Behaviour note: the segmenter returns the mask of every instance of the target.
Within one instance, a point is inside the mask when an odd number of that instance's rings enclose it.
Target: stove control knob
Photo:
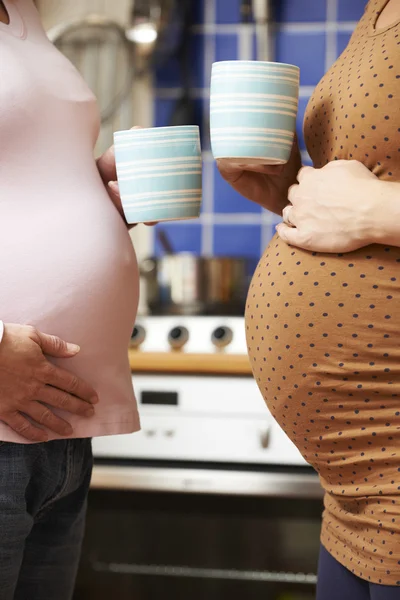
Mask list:
[[[146,332],[143,326],[139,325],[135,325],[131,337],[131,346],[132,346],[137,349],[138,348],[142,345],[145,340],[146,336]]]
[[[170,332],[168,336],[168,341],[171,348],[175,350],[180,349],[188,342],[189,338],[189,332],[186,327],[178,326],[173,328]]]
[[[260,443],[262,448],[264,449],[268,449],[270,441],[270,434],[269,429],[265,429],[267,430],[261,432],[260,435]]]
[[[220,326],[215,329],[212,334],[211,338],[213,343],[215,347],[219,348],[223,348],[227,346],[232,342],[233,338],[233,331],[228,327],[224,326]]]

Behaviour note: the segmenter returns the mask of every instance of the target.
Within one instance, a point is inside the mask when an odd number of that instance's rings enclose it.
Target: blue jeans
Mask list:
[[[318,573],[317,600],[400,600],[400,587],[380,585],[371,583],[356,576],[334,559],[323,546],[321,546]]]
[[[87,496],[90,482],[92,464],[91,441],[86,439],[53,441],[44,444],[24,445],[0,442],[0,600],[71,600],[78,566],[84,529]]]

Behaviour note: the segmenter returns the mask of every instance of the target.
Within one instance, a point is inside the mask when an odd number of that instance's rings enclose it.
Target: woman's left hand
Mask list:
[[[288,198],[290,203],[283,211],[284,222],[277,226],[277,231],[281,239],[291,245],[311,251],[334,253],[350,252],[374,242],[374,223],[382,209],[382,182],[360,162],[341,160],[332,162],[320,169],[304,167],[298,173],[299,184],[293,185],[289,190]]]
[[[117,177],[115,154],[114,146],[113,145],[101,155],[96,161],[98,170],[100,175],[111,199],[126,224],[126,221],[122,205]],[[132,228],[136,224],[127,224],[127,228]],[[154,225],[157,223],[149,223],[146,225]],[[134,127],[131,129],[137,129],[140,127]]]
[[[117,179],[115,156],[114,146],[110,146],[97,160],[97,165],[100,175],[107,190],[111,200],[125,221],[125,219],[121,201]]]

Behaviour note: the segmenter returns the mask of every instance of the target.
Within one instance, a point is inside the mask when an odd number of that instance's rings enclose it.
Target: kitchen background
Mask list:
[[[208,134],[209,90],[211,66],[214,61],[237,59],[257,59],[255,25],[241,23],[241,0],[195,0],[196,9],[195,20],[191,38],[191,86],[196,108],[197,122],[203,130],[204,170],[204,200],[202,216],[199,222],[160,225],[170,236],[176,251],[190,251],[205,255],[215,255],[246,256],[257,260],[274,234],[274,226],[280,219],[256,205],[245,200],[230,188],[221,178],[211,155]],[[305,148],[302,127],[303,115],[312,90],[326,71],[344,49],[357,21],[362,14],[367,0],[276,0],[273,4],[275,25],[275,60],[299,65],[301,72],[301,83],[298,122],[298,133],[304,164],[311,164]],[[172,60],[155,74],[155,126],[167,125],[180,91],[179,69],[176,61]],[[155,241],[155,252],[162,252],[159,244]]]
[[[193,0],[192,23],[188,47],[190,72],[187,81],[193,103],[194,121],[201,127],[204,155],[203,208],[200,220],[194,222],[162,224],[157,226],[169,235],[175,251],[187,251],[208,256],[243,256],[253,259],[255,264],[273,235],[278,218],[239,196],[220,177],[211,154],[208,134],[209,92],[211,65],[215,60],[244,59],[257,59],[256,42],[256,29],[254,23],[243,23],[241,11],[242,0]],[[309,97],[315,85],[345,47],[357,21],[365,8],[366,0],[272,0],[273,16],[274,60],[300,65],[301,71],[301,83],[298,122],[298,133],[304,164],[310,164],[302,133],[302,120]],[[127,127],[132,124],[164,126],[170,123],[174,109],[182,94],[182,65],[178,56],[165,60],[158,60],[159,66],[136,78],[133,88],[133,94],[123,102],[122,121],[103,127],[102,146],[110,141],[113,125]],[[66,19],[80,17],[89,13],[104,14],[126,26],[131,18],[132,0],[65,0],[59,4],[51,0],[37,0],[48,30]],[[132,234],[139,259],[162,252],[155,230],[140,226]],[[149,3],[137,0],[137,6]]]
[[[88,509],[87,528],[75,600],[95,597],[99,600],[152,600],[164,596],[207,600],[310,600],[314,598],[323,492],[316,476],[267,411],[252,375],[246,352],[243,317],[219,313],[212,316],[192,316],[175,312],[167,316],[139,316],[129,356],[143,425],[141,433],[93,440],[95,463]],[[182,81],[184,62],[176,55],[168,59],[180,14],[169,19],[170,34],[162,52],[149,64],[135,53],[135,65],[143,67],[116,116],[103,125],[98,147],[99,152],[112,141],[112,130],[138,125],[169,125],[183,92],[182,83],[189,87],[194,121],[201,127],[204,153],[204,204],[200,221],[135,228],[132,233],[139,261],[152,254],[162,254],[158,230],[167,234],[175,251],[190,251],[195,255],[248,257],[255,264],[273,234],[276,218],[237,195],[220,177],[211,156],[208,131],[210,65],[216,60],[257,58],[256,25],[243,21],[242,7],[248,0],[193,0],[189,35],[183,58],[188,58],[188,79]],[[310,164],[302,134],[302,121],[307,101],[319,79],[345,47],[367,0],[273,0],[273,59],[301,66],[301,83],[298,131],[304,164]],[[37,0],[47,28],[54,36],[54,28],[67,21],[95,13],[107,16],[131,32],[134,21],[131,9],[166,3],[170,0]],[[94,52],[82,63],[88,80],[110,69],[116,83],[125,77],[123,55],[100,64]],[[189,0],[176,0],[175,7],[185,6]],[[68,56],[72,48],[63,47]]]

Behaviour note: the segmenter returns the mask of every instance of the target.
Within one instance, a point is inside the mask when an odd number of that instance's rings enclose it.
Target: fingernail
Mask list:
[[[95,396],[91,398],[89,402],[92,404],[96,404],[100,401],[99,400],[98,396]]]
[[[67,343],[67,347],[68,351],[74,354],[78,353],[80,350],[80,346],[75,344],[69,343]]]
[[[95,412],[93,407],[89,407],[91,408],[86,409],[84,414],[86,415],[84,416],[90,417],[94,415],[94,411]]]
[[[118,182],[114,181],[110,181],[108,184],[108,187],[115,193],[119,195],[119,187]]]
[[[67,436],[71,436],[73,434],[73,430],[71,426],[65,426],[64,430],[64,434],[63,435]]]

